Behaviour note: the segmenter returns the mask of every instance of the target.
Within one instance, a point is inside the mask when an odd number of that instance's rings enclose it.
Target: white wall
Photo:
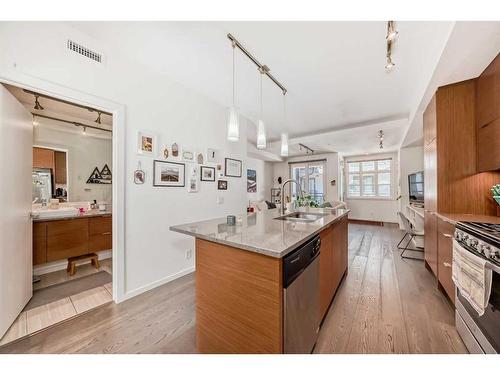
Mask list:
[[[339,170],[339,157],[337,153],[324,153],[326,154],[321,154],[298,156],[288,158],[285,162],[277,162],[273,163],[273,187],[279,187],[277,180],[279,176],[284,181],[290,177],[290,169],[289,162],[298,162],[311,160],[326,159],[326,167],[325,176],[326,182],[325,201],[339,201],[339,180],[338,176]],[[329,183],[333,180],[337,181],[334,187]]]
[[[254,158],[248,157],[247,160],[246,168],[244,172],[246,178],[246,169],[251,169],[256,170],[257,178],[257,193],[247,193],[247,197],[249,201],[266,200],[271,200],[271,193],[273,174],[273,168],[272,163]]]
[[[353,219],[396,223],[398,222],[397,213],[399,205],[396,199],[398,195],[398,180],[399,166],[397,153],[387,153],[383,154],[366,155],[353,157],[345,157],[345,172],[347,175],[347,162],[388,158],[392,159],[391,167],[392,179],[391,188],[392,196],[388,199],[379,198],[375,199],[369,198],[350,198],[346,197],[346,202],[350,211],[349,218]],[[348,179],[346,174],[345,184],[347,184]],[[346,187],[345,192],[349,191]]]
[[[168,226],[232,214],[244,213],[247,201],[246,178],[229,178],[229,191],[218,191],[216,183],[202,182],[198,193],[188,193],[186,188],[152,187],[153,158],[137,155],[137,131],[144,129],[156,132],[161,145],[175,143],[206,151],[208,147],[219,149],[223,155],[243,160],[243,172],[246,167],[246,120],[242,118],[241,141],[237,143],[227,143],[225,137],[226,108],[182,86],[165,76],[160,76],[116,53],[108,46],[104,45],[64,23],[2,22],[0,26],[0,76],[8,73],[22,76],[24,82],[41,79],[55,85],[66,87],[125,105],[126,138],[125,151],[125,249],[117,249],[125,260],[125,298],[146,290],[192,270],[194,266],[194,258],[186,259],[185,250],[194,248],[194,239],[171,231]],[[66,50],[66,42],[68,38],[86,45],[104,54],[104,64],[98,65]],[[134,185],[133,172],[137,167],[140,160],[147,176],[145,185]],[[217,195],[224,198],[224,204],[217,204]],[[33,43],[34,35],[39,43]]]
[[[408,147],[399,149],[400,169],[400,192],[401,198],[399,202],[399,210],[406,214],[406,207],[409,203],[408,176],[410,174],[424,170],[424,153],[423,146],[418,146],[414,147]],[[400,223],[400,227],[402,228],[402,223]]]
[[[113,174],[112,157],[112,139],[103,139],[90,136],[84,136],[78,131],[72,131],[66,130],[53,120],[48,119],[38,118],[39,126],[34,127],[34,145],[65,149],[67,150],[68,182],[69,200],[74,202],[91,201],[95,199],[99,202],[111,203],[112,195],[112,185],[108,184],[87,184],[86,181],[96,166],[101,170],[106,163]]]

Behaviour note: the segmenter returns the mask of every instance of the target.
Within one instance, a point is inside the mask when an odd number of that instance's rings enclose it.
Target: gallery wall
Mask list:
[[[39,125],[34,128],[34,145],[67,150],[68,182],[69,200],[74,202],[91,201],[96,200],[100,202],[112,203],[112,185],[108,184],[87,184],[88,179],[95,167],[102,169],[106,163],[113,173],[112,162],[112,142],[111,138],[105,139],[82,135],[80,131],[72,131],[66,130],[67,126],[61,126],[53,120],[48,119],[38,118]]]
[[[248,157],[247,160],[247,169],[251,169],[256,171],[257,179],[257,188],[256,192],[248,192],[247,197],[249,201],[271,200],[271,189],[273,186],[273,166],[270,162]]]
[[[180,85],[167,76],[154,74],[144,67],[115,52],[111,46],[105,45],[65,23],[3,22],[0,26],[0,72],[14,71],[28,81],[33,77],[63,87],[67,87],[125,105],[125,171],[126,175],[125,196],[125,248],[118,250],[125,263],[125,298],[141,293],[194,270],[194,258],[187,255],[195,248],[193,238],[169,231],[169,226],[178,224],[245,212],[248,197],[246,189],[246,178],[228,178],[228,191],[217,191],[217,183],[202,182],[197,193],[188,193],[187,188],[153,187],[152,182],[153,157],[137,154],[137,134],[140,129],[157,133],[160,149],[175,142],[184,147],[205,151],[209,148],[219,149],[222,155],[242,160],[244,172],[246,167],[246,126],[256,127],[241,117],[241,134],[239,143],[228,143],[225,138],[227,109],[210,99]],[[66,43],[69,38],[103,53],[105,57],[103,64],[97,64],[67,50]],[[134,184],[133,175],[140,161],[147,178],[143,185]],[[33,35],[37,36],[38,43],[33,43]],[[163,158],[160,152],[155,158]]]

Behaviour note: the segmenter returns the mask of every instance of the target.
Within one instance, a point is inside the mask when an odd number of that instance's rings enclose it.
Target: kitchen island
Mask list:
[[[197,348],[200,353],[284,353],[284,319],[283,258],[291,254],[318,234],[321,239],[318,282],[319,314],[316,318],[319,326],[347,269],[347,217],[349,210],[336,209],[308,209],[298,212],[303,213],[302,218],[283,218],[278,209],[241,216],[233,226],[226,224],[226,218],[222,218],[174,226],[170,230],[196,237],[196,336]]]

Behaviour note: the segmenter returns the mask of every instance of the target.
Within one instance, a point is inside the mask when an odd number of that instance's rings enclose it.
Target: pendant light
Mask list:
[[[289,152],[288,147],[288,134],[282,132],[281,137],[281,150],[280,155],[284,157],[288,156]],[[283,92],[283,110],[284,126],[286,126],[286,92]]]
[[[263,72],[264,71],[260,70],[260,118],[258,122],[257,137],[257,143],[256,147],[259,149],[265,149],[266,147],[266,138],[265,125],[263,119],[263,99],[262,80]]]
[[[239,123],[238,114],[236,110],[235,103],[235,44],[233,41],[232,46],[233,50],[232,63],[232,99],[233,101],[232,106],[229,110],[228,118],[227,133],[227,140],[231,142],[239,142]]]

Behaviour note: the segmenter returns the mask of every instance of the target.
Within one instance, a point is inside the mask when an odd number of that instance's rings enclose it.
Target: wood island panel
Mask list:
[[[282,259],[275,258],[207,241],[197,238],[196,243],[196,334],[197,348],[200,353],[283,353]]]
[[[335,265],[334,242],[334,237],[333,226],[331,226],[320,232],[321,245],[319,258],[320,256],[320,321],[323,319],[327,312],[331,301],[335,292]]]

